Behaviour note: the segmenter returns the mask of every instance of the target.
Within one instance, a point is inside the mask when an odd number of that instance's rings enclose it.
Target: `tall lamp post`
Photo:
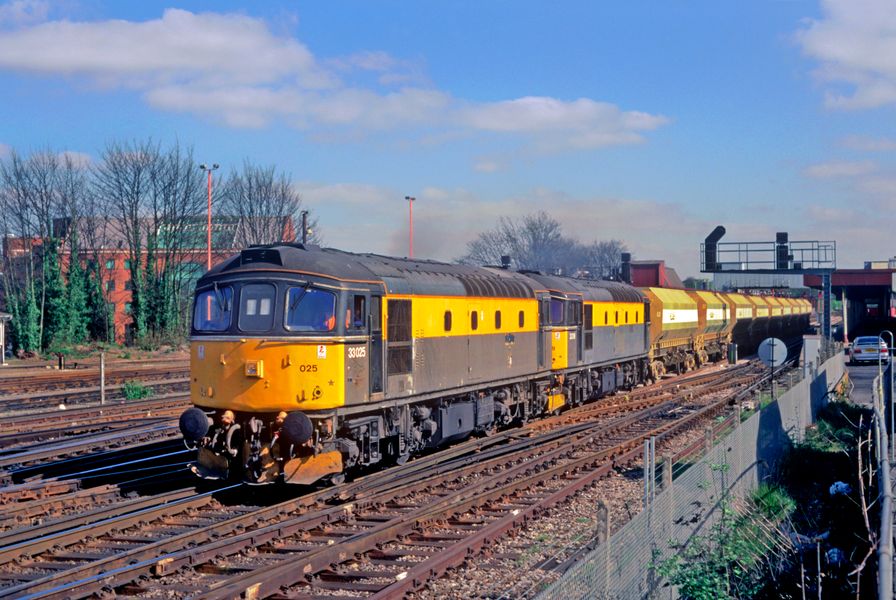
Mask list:
[[[413,258],[413,204],[416,199],[415,197],[405,196],[405,200],[409,201],[409,258]]]
[[[888,330],[883,330],[878,337],[879,350],[884,344],[883,335],[888,333],[890,340],[890,344],[887,348],[889,368],[890,372],[890,397],[889,406],[885,403],[883,391],[884,390],[882,374],[882,363],[880,350],[878,353],[879,373],[879,387],[882,407],[884,411],[882,418],[886,419],[886,409],[889,408],[890,416],[890,430],[891,454],[891,460],[896,461],[896,439],[894,439],[896,422],[896,407],[893,402],[894,395],[893,360],[890,355],[891,350],[894,346],[894,334]]]
[[[200,164],[200,169],[207,172],[207,190],[208,196],[207,219],[207,270],[210,270],[212,266],[212,227],[211,223],[212,207],[212,171],[219,169],[219,164],[213,163],[210,167],[205,164]]]

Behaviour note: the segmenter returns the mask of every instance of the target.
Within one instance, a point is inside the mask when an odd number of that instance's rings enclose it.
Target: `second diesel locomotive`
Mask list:
[[[295,243],[250,248],[211,269],[197,283],[191,337],[191,395],[194,406],[181,416],[181,429],[187,442],[199,450],[192,469],[203,478],[240,478],[255,484],[278,480],[305,485],[322,479],[339,480],[347,470],[386,461],[401,462],[416,453],[479,432],[539,417],[658,377],[668,370],[682,371],[723,356],[731,339],[747,347],[771,332],[784,337],[806,329],[810,310],[808,301],[656,288],[639,289],[620,282],[582,280],[492,267],[476,267],[344,252]]]

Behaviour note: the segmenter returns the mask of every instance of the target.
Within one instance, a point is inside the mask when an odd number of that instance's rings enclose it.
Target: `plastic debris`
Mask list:
[[[830,495],[833,496],[840,494],[847,495],[851,493],[852,489],[850,485],[846,483],[841,481],[837,481],[830,486],[829,491]]]

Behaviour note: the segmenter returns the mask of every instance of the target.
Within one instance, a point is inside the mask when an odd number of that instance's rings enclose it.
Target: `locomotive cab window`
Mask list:
[[[551,298],[550,303],[550,325],[564,325],[564,300],[557,298]]]
[[[198,331],[209,332],[221,332],[226,330],[230,327],[232,314],[233,289],[229,286],[223,286],[203,291],[197,294],[194,307],[193,322],[193,328]]]
[[[444,332],[450,332],[452,327],[452,314],[450,310],[444,312]]]
[[[347,328],[355,330],[363,330],[366,325],[366,297],[362,295],[353,295],[351,298],[351,307],[347,309]]]
[[[270,331],[273,325],[273,312],[276,289],[272,284],[249,284],[243,286],[240,291],[240,303],[239,326],[240,330],[250,332],[259,332]]]
[[[475,331],[476,330],[478,329],[479,316],[478,311],[472,311],[471,314],[471,329]]]
[[[518,316],[518,325],[521,330],[524,326],[525,322],[525,314],[523,310],[520,310]]]
[[[303,287],[293,287],[288,290],[286,297],[285,326],[287,330],[299,332],[309,332],[320,333],[334,331],[336,326],[336,296],[331,292],[318,289]]]
[[[501,322],[502,318],[500,309],[499,310],[495,312],[495,327],[496,331],[501,329]]]

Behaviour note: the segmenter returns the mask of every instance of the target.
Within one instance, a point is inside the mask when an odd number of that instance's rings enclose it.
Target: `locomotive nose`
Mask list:
[[[208,416],[200,408],[193,407],[186,410],[179,418],[179,427],[181,432],[186,440],[194,442],[202,439],[209,432],[210,422]]]

